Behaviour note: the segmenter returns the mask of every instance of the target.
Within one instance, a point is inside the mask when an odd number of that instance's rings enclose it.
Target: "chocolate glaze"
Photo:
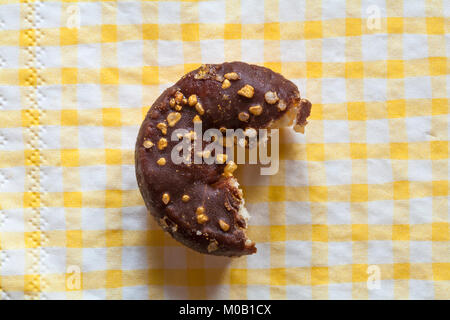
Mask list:
[[[163,92],[151,107],[141,126],[137,139],[135,151],[136,173],[138,184],[146,206],[162,227],[178,241],[199,252],[216,255],[237,256],[256,253],[255,243],[247,241],[245,233],[246,222],[239,213],[243,195],[232,183],[233,178],[223,176],[225,164],[174,164],[170,157],[172,149],[178,142],[170,139],[172,131],[179,128],[194,130],[193,118],[197,115],[201,117],[203,130],[223,127],[231,129],[266,128],[274,121],[281,118],[290,108],[300,107],[297,117],[298,124],[305,125],[310,112],[311,104],[300,99],[300,94],[295,84],[269,69],[240,62],[231,62],[218,65],[205,65],[185,75],[174,85]],[[167,131],[165,135],[157,127],[158,123],[166,123],[168,114],[176,111],[171,103],[177,92],[181,92],[187,100],[192,95],[196,95],[204,110],[204,114],[200,115],[196,108],[181,102],[181,118],[174,127],[167,126]],[[278,109],[278,103],[268,104],[263,96],[269,91],[276,92],[279,99],[288,105],[283,112]],[[208,221],[201,224],[197,222],[196,210],[200,205],[204,207]],[[237,73],[240,79],[230,80],[231,86],[223,90],[224,75],[233,72]],[[254,88],[254,94],[252,98],[245,97],[236,93],[247,84]],[[264,110],[257,117],[249,112],[249,107],[260,104]],[[160,151],[157,146],[160,138],[167,138],[168,146]],[[247,112],[250,116],[247,121],[240,121],[238,115],[242,112]],[[219,225],[219,219],[229,224],[229,230],[223,231]],[[164,193],[170,194],[170,201],[166,204],[161,200]],[[145,140],[150,140],[154,144],[150,149],[143,146]],[[166,164],[162,166],[157,164],[157,160],[162,157],[166,158]],[[184,203],[181,197],[187,193],[191,199]]]

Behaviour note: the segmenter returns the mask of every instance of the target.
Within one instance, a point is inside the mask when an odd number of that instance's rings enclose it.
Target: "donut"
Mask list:
[[[245,207],[243,193],[233,173],[237,166],[233,161],[227,161],[225,154],[202,153],[203,158],[214,157],[216,161],[212,164],[202,163],[174,163],[171,159],[172,150],[178,145],[179,141],[173,141],[173,133],[178,129],[185,129],[188,134],[178,135],[178,139],[192,138],[195,122],[201,122],[203,132],[209,129],[239,129],[243,130],[286,127],[293,124],[294,131],[303,132],[311,109],[311,102],[302,98],[296,85],[279,74],[267,68],[240,62],[229,62],[221,64],[208,64],[186,74],[176,83],[164,91],[151,106],[139,130],[135,148],[135,167],[138,186],[148,211],[155,218],[159,225],[177,241],[200,253],[233,257],[252,254],[256,252],[255,242],[248,238],[246,232],[249,215]],[[202,148],[209,143],[202,141]]]

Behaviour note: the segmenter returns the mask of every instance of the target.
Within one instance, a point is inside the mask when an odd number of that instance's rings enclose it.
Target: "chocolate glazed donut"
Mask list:
[[[248,214],[244,207],[243,195],[233,174],[236,164],[225,159],[212,164],[176,164],[171,161],[171,151],[179,142],[170,140],[171,134],[176,129],[182,128],[193,134],[194,122],[201,121],[203,131],[212,128],[220,129],[277,128],[295,122],[294,129],[302,132],[311,109],[311,102],[300,98],[300,94],[296,85],[279,74],[266,68],[241,62],[233,62],[214,65],[205,65],[185,75],[173,86],[165,90],[153,104],[143,122],[138,135],[135,150],[136,174],[140,191],[147,207],[163,229],[172,235],[175,239],[196,251],[208,254],[228,256],[238,256],[256,253],[255,243],[246,237],[246,231]],[[204,155],[218,158],[222,155]]]

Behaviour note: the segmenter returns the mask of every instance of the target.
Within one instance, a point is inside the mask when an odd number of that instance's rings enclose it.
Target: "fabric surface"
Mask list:
[[[0,297],[4,299],[168,299],[191,298],[256,299],[450,299],[449,196],[449,103],[450,6],[448,1],[317,0],[145,1],[5,1],[0,6]],[[247,167],[239,173],[251,215],[249,237],[257,242],[258,254],[234,259],[203,256],[181,246],[164,233],[148,215],[138,190],[134,172],[134,142],[143,116],[162,90],[202,63],[217,63],[240,60],[269,67],[295,82],[314,107],[304,136],[285,129],[281,133],[281,163],[278,175],[260,177],[257,167]]]

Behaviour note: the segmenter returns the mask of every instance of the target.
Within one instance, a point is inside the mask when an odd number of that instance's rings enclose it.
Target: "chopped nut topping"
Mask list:
[[[203,206],[199,206],[201,207],[197,207],[196,212],[197,215],[204,214],[205,210]]]
[[[248,121],[249,117],[249,114],[245,112],[241,112],[240,114],[239,112],[238,118],[239,120],[244,122]]]
[[[231,82],[227,79],[225,79],[222,84],[222,89],[226,89],[230,87],[231,86]]]
[[[186,194],[182,196],[182,201],[184,202],[188,202],[190,200],[190,196]]]
[[[184,98],[184,95],[179,91],[178,90],[175,94],[175,100],[177,104],[180,104]]]
[[[287,106],[284,100],[280,100],[278,104],[278,109],[279,111],[283,111],[285,110]]]
[[[212,240],[208,246],[207,249],[208,252],[212,252],[217,250],[218,248],[218,244],[216,240]]]
[[[188,138],[186,139],[194,140],[197,136],[196,132],[195,132],[191,130],[190,132],[185,134],[184,137]]]
[[[253,243],[254,242],[249,239],[248,238],[245,242],[245,246],[248,247],[250,247]]]
[[[198,230],[197,229],[196,234],[197,236],[201,236],[202,234],[202,232]]]
[[[276,92],[269,91],[265,93],[265,98],[266,102],[270,104],[274,104],[279,101],[279,99]]]
[[[167,121],[169,126],[172,127],[181,119],[181,114],[178,112],[171,112],[167,117]]]
[[[217,163],[222,164],[226,162],[227,160],[227,155],[225,154],[218,154],[217,153],[216,158]]]
[[[194,93],[193,95],[189,96],[188,101],[189,106],[191,106],[191,107],[196,105],[198,101],[197,97]]]
[[[224,221],[220,219],[219,222],[220,227],[223,231],[227,232],[230,228],[229,224],[228,224]]]
[[[203,115],[205,111],[204,110],[201,103],[197,103],[195,106],[195,108],[200,115]]]
[[[163,138],[161,138],[158,142],[158,149],[161,150],[162,150],[167,147],[168,143],[167,139]]]
[[[240,89],[237,93],[240,95],[248,98],[252,98],[254,95],[254,88],[250,85],[246,84],[245,86]]]
[[[235,162],[231,161],[229,161],[225,167],[224,170],[224,174],[226,177],[230,177],[233,176],[233,172],[237,169],[237,166]]]
[[[157,164],[161,166],[164,166],[166,163],[166,159],[162,157],[161,158],[157,160]]]
[[[197,222],[200,224],[202,224],[208,221],[209,220],[207,216],[205,214],[201,214],[197,216]]]
[[[181,111],[182,110],[182,106],[178,104],[175,106],[175,110],[177,111]]]
[[[225,127],[221,127],[219,128],[220,132],[225,133],[226,133],[226,128]]]
[[[231,73],[227,73],[223,76],[227,79],[230,80],[238,80],[240,78],[238,74],[235,72],[229,72]]]
[[[167,125],[164,123],[162,122],[157,124],[157,128],[161,130],[162,134],[165,134],[163,135],[167,134]]]
[[[149,140],[144,140],[143,144],[144,148],[148,149],[152,147],[154,144]]]
[[[182,102],[183,106],[184,105],[188,103],[188,100],[185,98],[183,98],[181,102]]]
[[[215,78],[215,80],[219,82],[223,82],[223,80],[224,80],[222,75],[217,74]]]
[[[252,106],[249,108],[249,112],[252,113],[252,114],[257,116],[261,114],[263,109],[261,105],[254,105],[256,106]]]
[[[162,197],[162,199],[163,203],[167,205],[169,203],[170,199],[170,197],[168,193],[164,193]]]
[[[176,102],[174,98],[171,98],[169,102],[170,106],[173,107],[176,105]]]
[[[193,118],[193,122],[202,122],[201,118],[197,115]]]

